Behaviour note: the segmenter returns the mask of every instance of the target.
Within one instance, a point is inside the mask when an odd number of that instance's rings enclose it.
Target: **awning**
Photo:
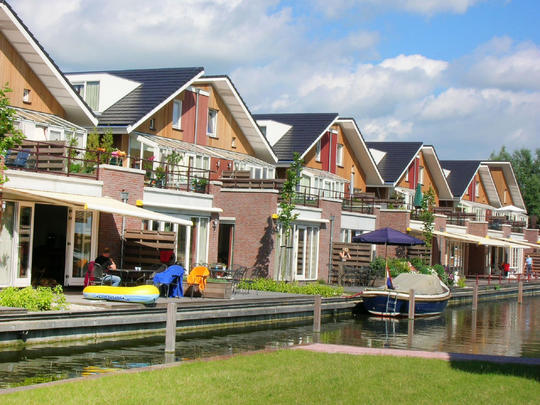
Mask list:
[[[480,245],[493,246],[497,247],[510,248],[518,248],[525,249],[526,247],[511,240],[505,241],[493,238],[483,237],[478,236],[469,234],[458,234],[447,232],[433,230],[433,234],[435,235],[444,237],[450,239],[458,240],[467,243],[472,243]]]
[[[63,193],[35,190],[26,190],[4,187],[3,190],[4,193],[40,201],[63,205],[67,205],[89,210],[94,210],[102,212],[144,219],[174,223],[187,226],[191,226],[192,222],[184,219],[155,212],[124,203],[109,197],[101,197],[80,195]]]
[[[507,238],[495,238],[497,239],[505,242],[509,242],[513,244],[523,245],[524,248],[540,249],[540,244],[536,244],[525,241],[520,241]]]

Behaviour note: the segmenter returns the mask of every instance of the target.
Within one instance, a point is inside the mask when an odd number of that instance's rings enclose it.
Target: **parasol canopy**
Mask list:
[[[418,184],[415,192],[414,201],[414,207],[418,208],[422,207],[422,201],[423,197],[422,188],[421,190],[422,185],[420,184]]]
[[[351,241],[355,243],[368,243],[375,244],[394,245],[403,246],[424,245],[426,242],[391,228],[383,228],[371,232],[356,236]]]

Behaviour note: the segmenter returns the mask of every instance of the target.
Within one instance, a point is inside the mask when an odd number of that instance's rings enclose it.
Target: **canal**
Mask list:
[[[472,313],[470,305],[449,307],[440,317],[415,320],[413,326],[406,320],[382,319],[363,315],[353,318],[328,321],[323,324],[320,336],[313,335],[311,325],[262,327],[237,330],[232,329],[208,332],[178,334],[176,348],[175,360],[179,361],[267,348],[277,348],[317,341],[328,343],[373,347],[398,348],[525,357],[540,357],[540,296],[524,297],[524,305],[518,305],[515,299],[480,302],[476,313]],[[119,341],[94,341],[75,344],[25,348],[20,350],[8,349],[0,352],[0,388],[4,388],[114,371],[120,369],[141,367],[165,362],[163,335],[143,338]]]

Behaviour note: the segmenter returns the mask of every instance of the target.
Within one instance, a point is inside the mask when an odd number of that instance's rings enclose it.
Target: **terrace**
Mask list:
[[[108,151],[102,148],[92,150],[70,146],[64,141],[41,142],[37,141],[24,141],[22,145],[8,151],[5,158],[6,167],[10,169],[95,179],[99,178],[100,166],[106,164],[124,167],[128,157],[124,151]],[[132,165],[145,171],[144,180],[146,187],[164,188],[201,193],[208,193],[208,188],[211,171],[190,166],[181,165],[170,161],[156,161],[152,159],[141,159],[131,158]]]
[[[495,230],[502,230],[502,225],[511,225],[511,232],[518,233],[523,233],[527,226],[527,221],[518,221],[508,218],[504,216],[492,216],[487,218],[488,224],[488,229]]]

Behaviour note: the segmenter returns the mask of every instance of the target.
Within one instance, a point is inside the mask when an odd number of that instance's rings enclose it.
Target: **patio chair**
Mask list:
[[[26,150],[20,150],[22,151],[18,151],[14,158],[6,159],[5,163],[7,167],[20,168],[25,168],[29,157],[30,156],[30,152]]]
[[[234,294],[237,288],[239,283],[244,279],[248,269],[244,266],[238,266],[233,270],[232,275],[232,280],[231,278],[232,284],[232,293]]]
[[[188,275],[187,280],[188,289],[191,289],[191,298],[193,298],[195,287],[201,293],[205,290],[206,285],[206,281],[210,274],[210,272],[208,268],[204,266],[198,266],[193,268],[192,268]]]
[[[105,274],[103,266],[97,263],[93,262],[89,262],[88,265],[88,270],[89,276],[88,281],[88,285],[105,285],[105,281],[104,278],[106,274]]]

